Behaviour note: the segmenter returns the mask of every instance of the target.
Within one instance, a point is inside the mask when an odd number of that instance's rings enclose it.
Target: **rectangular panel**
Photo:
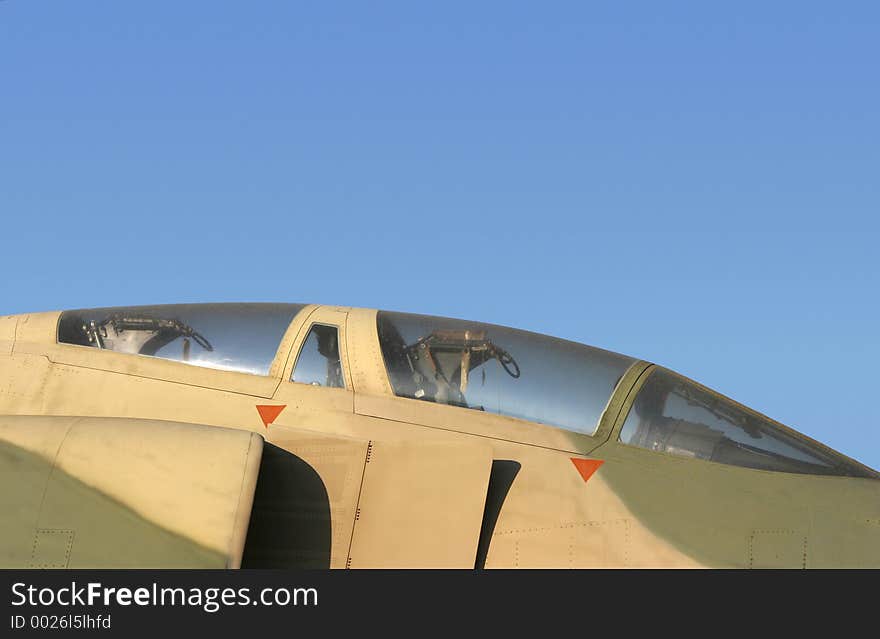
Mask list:
[[[626,567],[629,563],[629,522],[623,519],[604,521],[593,521],[565,524],[553,527],[534,528],[523,530],[504,531],[494,536],[487,562],[487,568],[507,567],[526,568],[615,568]],[[560,549],[565,549],[565,554],[560,553]]]
[[[782,569],[805,568],[807,561],[807,542],[806,537],[793,530],[787,529],[778,529],[774,530],[754,530],[749,539],[749,568],[772,569]]]
[[[349,560],[349,567],[378,568],[473,568],[485,504],[492,459],[491,448],[478,443],[438,444],[372,442],[368,452]]]
[[[67,568],[74,538],[74,531],[70,530],[42,529],[35,530],[30,568]]]

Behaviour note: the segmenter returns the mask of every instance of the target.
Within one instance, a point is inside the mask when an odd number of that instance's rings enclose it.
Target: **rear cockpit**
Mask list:
[[[144,306],[75,310],[62,313],[58,328],[58,342],[86,346],[117,352],[157,357],[215,369],[267,375],[281,339],[296,314],[304,308],[303,304],[239,303],[218,303]]]

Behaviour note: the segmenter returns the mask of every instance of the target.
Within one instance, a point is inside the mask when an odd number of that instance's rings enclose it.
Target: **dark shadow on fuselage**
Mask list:
[[[493,460],[489,481],[486,501],[476,557],[475,568],[480,569],[484,568],[494,530],[504,502],[521,467],[521,463],[510,460]]]
[[[308,464],[297,456],[267,442],[264,446],[241,568],[329,568],[331,544],[331,517],[329,500],[325,486],[318,473]]]

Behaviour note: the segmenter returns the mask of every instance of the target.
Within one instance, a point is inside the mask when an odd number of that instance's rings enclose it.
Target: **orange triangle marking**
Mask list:
[[[602,460],[571,458],[571,460],[585,482],[589,480],[592,476],[605,461]]]
[[[286,405],[257,405],[256,408],[266,428],[275,421],[278,416],[286,407]]]

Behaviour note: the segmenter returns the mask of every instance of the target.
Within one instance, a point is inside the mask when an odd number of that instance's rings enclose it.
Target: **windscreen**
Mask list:
[[[667,370],[658,368],[653,371],[640,390],[621,430],[620,441],[626,444],[675,455],[764,470],[809,474],[874,477],[841,455],[777,425],[770,420]]]
[[[126,353],[163,358],[209,368],[263,375],[267,374],[286,329],[305,304],[220,303],[143,306],[75,310],[62,312],[58,332],[58,342]]]

